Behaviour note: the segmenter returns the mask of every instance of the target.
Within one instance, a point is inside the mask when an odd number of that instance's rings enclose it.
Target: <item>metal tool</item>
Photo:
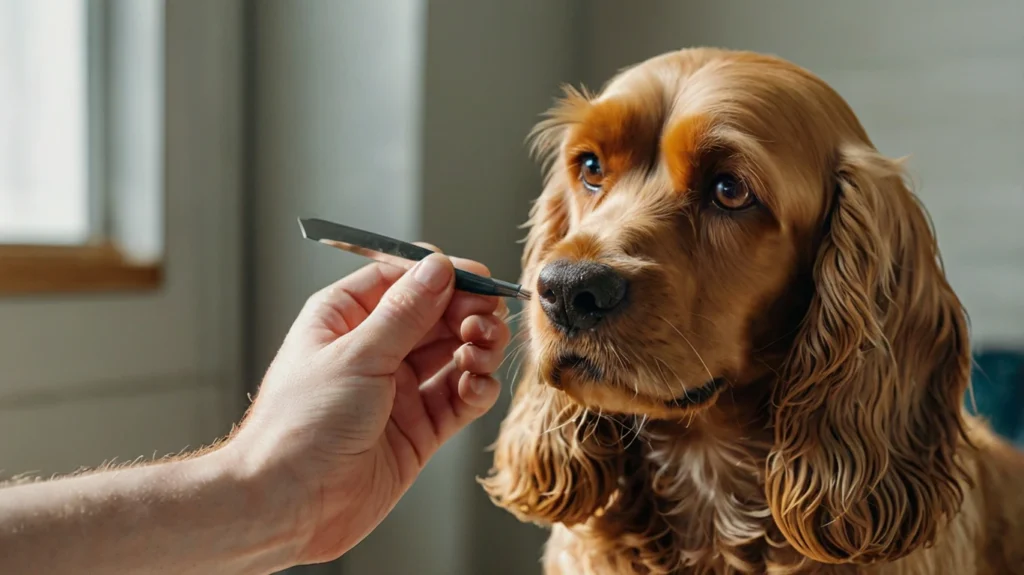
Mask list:
[[[310,218],[298,218],[299,225],[305,238],[328,245],[407,270],[411,268],[415,263],[433,253],[427,248],[371,232],[320,219]],[[533,294],[520,285],[471,273],[460,269],[455,269],[455,289],[482,295],[506,297],[522,300],[529,300]]]

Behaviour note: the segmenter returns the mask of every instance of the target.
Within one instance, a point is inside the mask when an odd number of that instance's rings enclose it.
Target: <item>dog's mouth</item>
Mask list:
[[[715,378],[696,389],[688,390],[681,396],[665,402],[666,406],[672,408],[686,408],[697,407],[705,404],[714,398],[718,391],[725,386],[726,380],[722,378]]]
[[[552,367],[550,381],[556,388],[561,388],[563,383],[563,374],[570,371],[593,382],[600,382],[604,377],[604,372],[600,367],[590,360],[580,355],[573,353],[559,355]]]
[[[579,381],[592,384],[599,384],[605,381],[606,372],[598,363],[579,354],[569,352],[560,354],[552,364],[549,381],[554,387],[562,389],[566,382],[565,378],[567,375]],[[710,403],[727,383],[724,378],[714,378],[697,388],[685,390],[681,396],[666,400],[655,400],[667,408],[675,410],[699,407]]]

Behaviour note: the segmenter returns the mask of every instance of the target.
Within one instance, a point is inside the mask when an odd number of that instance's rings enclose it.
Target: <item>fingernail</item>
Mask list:
[[[442,256],[431,255],[418,263],[414,271],[414,279],[432,292],[436,293],[440,293],[446,288],[450,280],[451,274],[449,267]]]
[[[492,321],[485,319],[483,321],[482,335],[484,340],[491,341],[495,339],[495,333],[496,327]]]
[[[470,386],[474,394],[480,396],[485,392],[488,383],[486,379],[481,377],[475,376],[471,376],[470,382]]]

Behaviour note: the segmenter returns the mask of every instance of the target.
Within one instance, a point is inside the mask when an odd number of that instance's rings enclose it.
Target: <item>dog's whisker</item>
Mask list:
[[[524,308],[514,313],[508,313],[504,318],[507,324],[517,320],[527,313],[528,309],[524,307]]]
[[[632,423],[625,431],[625,435],[628,436],[632,433],[633,437],[629,442],[624,445],[623,449],[628,450],[637,437],[637,429],[639,424],[637,418],[638,416],[635,414],[631,414]]]
[[[510,351],[506,354],[501,363],[496,371],[501,369],[505,364],[506,360],[510,365],[515,362],[516,357],[521,349],[529,342],[527,341],[523,341],[517,345]]]
[[[648,416],[644,413],[642,422],[637,423],[637,416],[634,414],[633,418],[635,430],[632,438],[627,445],[623,448],[628,450],[631,446],[640,436],[647,421]]]
[[[717,323],[710,318],[704,315],[693,312],[689,312],[689,315],[703,320],[707,322],[712,327],[717,327]]]
[[[644,415],[637,433],[638,438],[641,437],[647,426],[651,420],[648,413]],[[644,442],[649,445],[649,440]]]
[[[542,432],[542,434],[547,434],[556,431],[574,423],[577,416],[575,413],[573,416],[568,418],[563,422]],[[574,408],[573,404],[570,404],[563,407],[555,417],[556,422],[562,418],[566,412]]]
[[[753,352],[758,353],[765,351],[769,349],[776,344],[788,338],[799,331],[800,326],[798,325],[785,332],[777,338],[767,343],[759,348],[754,349]]]
[[[670,372],[680,385],[680,388],[685,390],[685,386],[677,373],[662,360],[658,357],[654,357],[656,365],[664,366]],[[677,393],[672,389],[662,371],[663,380],[662,380],[663,384],[671,397],[677,397]]]
[[[587,435],[585,435],[583,441],[584,443],[592,436],[596,435],[597,428],[601,420],[604,416],[603,409],[599,409],[597,414],[597,418],[591,423],[593,423],[589,428]]]
[[[618,362],[619,366],[622,370],[627,370],[628,363],[624,355],[623,356],[623,351],[614,346],[609,346],[609,349]]]
[[[521,358],[525,348],[529,341],[527,338],[526,340],[516,346],[511,354],[512,358],[510,362],[510,367],[513,371],[510,381],[509,390],[510,396],[514,396],[515,387],[518,381],[520,371],[527,360]]]
[[[690,411],[689,417],[685,427],[688,429],[691,425],[695,416],[695,412]]]
[[[709,378],[709,381],[715,379],[705,361],[687,337],[675,326],[665,318],[662,316],[657,316],[676,332],[691,349],[704,368]]]

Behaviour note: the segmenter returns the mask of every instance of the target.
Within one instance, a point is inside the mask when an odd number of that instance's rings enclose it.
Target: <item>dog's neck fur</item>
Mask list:
[[[654,422],[641,436],[640,456],[628,482],[624,482],[619,496],[605,513],[580,530],[578,535],[586,538],[587,530],[595,530],[600,542],[619,541],[622,548],[612,553],[625,563],[608,572],[675,573],[691,571],[699,573],[797,573],[808,566],[775,528],[764,494],[764,465],[771,443],[771,431],[763,426],[758,431],[724,427],[713,416],[687,423]]]
[[[727,438],[715,435],[715,430],[702,425],[684,432],[669,425],[664,429],[652,429],[644,456],[650,488],[644,492],[648,498],[653,498],[657,511],[657,522],[668,528],[673,540],[672,546],[678,551],[677,565],[731,566],[739,571],[756,572],[759,561],[755,548],[761,547],[771,523],[771,516],[764,496],[763,479],[763,464],[768,445],[758,438],[748,437]]]
[[[792,548],[775,526],[764,493],[765,460],[771,445],[771,427],[757,426],[741,431],[735,427],[723,427],[722,414],[689,422],[651,422],[634,443],[636,455],[616,497],[605,510],[584,524],[571,528],[555,527],[545,560],[548,573],[635,573],[649,575],[707,574],[712,575],[766,574],[771,575],[850,575],[866,572],[854,565],[825,565],[808,560]],[[925,554],[913,563],[903,560],[869,571],[897,575],[932,572],[927,568],[942,565],[962,565],[964,573],[973,572],[964,550],[941,545],[919,552]],[[951,538],[958,531],[973,532],[976,518],[960,515],[946,536]]]

